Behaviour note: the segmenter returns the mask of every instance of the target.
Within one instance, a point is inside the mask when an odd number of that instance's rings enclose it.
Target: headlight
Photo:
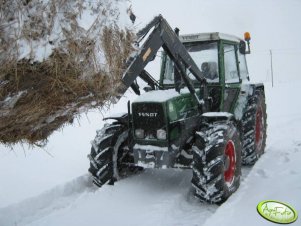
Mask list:
[[[167,134],[166,136],[166,131],[162,129],[158,129],[160,130],[157,130],[157,139],[164,140],[166,140]]]
[[[139,139],[143,139],[144,137],[144,130],[142,129],[136,129],[135,132],[135,136]]]

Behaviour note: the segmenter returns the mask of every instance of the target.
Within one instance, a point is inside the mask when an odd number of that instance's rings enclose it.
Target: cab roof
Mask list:
[[[243,40],[233,35],[226,34],[218,32],[214,32],[212,33],[199,33],[183,35],[180,35],[180,41],[184,43],[188,42],[207,41],[211,41],[224,40],[228,41],[237,42],[243,41]]]

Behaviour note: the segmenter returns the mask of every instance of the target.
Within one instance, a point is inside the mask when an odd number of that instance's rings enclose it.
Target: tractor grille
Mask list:
[[[145,132],[145,138],[154,139],[156,139],[156,131],[159,129],[165,129],[166,127],[165,117],[164,113],[163,106],[162,104],[154,103],[134,103],[132,107],[133,113],[134,130],[135,129],[143,129]]]

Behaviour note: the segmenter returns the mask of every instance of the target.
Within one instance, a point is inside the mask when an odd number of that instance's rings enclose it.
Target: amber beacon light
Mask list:
[[[251,39],[250,33],[249,32],[245,32],[244,35],[245,42],[246,41],[250,41]]]

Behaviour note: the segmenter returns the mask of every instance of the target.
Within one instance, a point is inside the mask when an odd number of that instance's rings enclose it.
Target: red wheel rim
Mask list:
[[[236,157],[235,148],[234,144],[232,140],[229,140],[225,148],[225,167],[224,176],[225,182],[229,185],[227,186],[231,186],[234,180],[236,167]]]
[[[255,134],[255,139],[256,151],[257,153],[260,152],[262,146],[263,136],[263,114],[262,107],[257,108],[256,117]]]

